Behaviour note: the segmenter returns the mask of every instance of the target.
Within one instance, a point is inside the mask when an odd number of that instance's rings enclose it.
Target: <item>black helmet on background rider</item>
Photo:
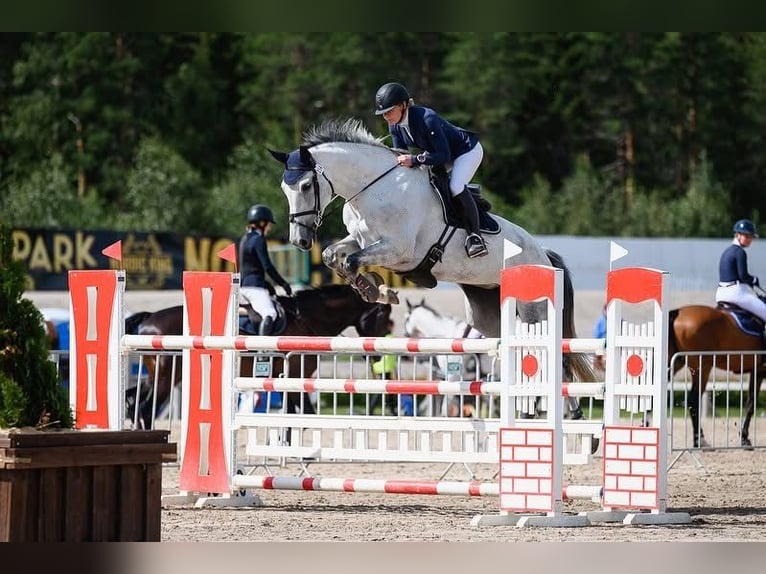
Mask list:
[[[734,225],[733,230],[734,233],[740,233],[755,236],[753,237],[758,237],[755,225],[751,220],[747,219],[742,219],[737,221]]]
[[[410,96],[406,88],[400,83],[393,82],[382,85],[378,90],[375,97],[375,115],[382,115],[399,104],[410,100]]]
[[[247,214],[247,223],[256,223],[260,221],[267,221],[273,223],[275,223],[272,211],[268,206],[257,204],[250,207]]]

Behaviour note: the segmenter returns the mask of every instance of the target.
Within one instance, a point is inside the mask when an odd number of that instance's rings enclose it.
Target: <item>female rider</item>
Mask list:
[[[240,241],[240,262],[241,284],[240,295],[249,302],[253,310],[260,314],[261,318],[259,330],[259,335],[270,335],[277,313],[272,299],[266,284],[266,273],[276,283],[282,287],[289,297],[292,293],[291,286],[280,274],[271,262],[268,252],[266,238],[274,221],[271,209],[264,205],[257,204],[250,207],[247,214],[247,229]]]
[[[416,167],[420,165],[444,165],[452,162],[449,187],[451,194],[462,206],[469,232],[465,242],[466,255],[470,258],[485,256],[489,252],[480,231],[479,216],[473,196],[467,187],[483,159],[483,149],[475,133],[453,125],[429,108],[415,105],[406,88],[401,84],[393,82],[380,86],[375,97],[375,115],[382,115],[387,122],[392,136],[392,146],[396,149],[419,148],[424,151],[419,154],[400,154],[397,159],[399,164],[406,167]]]
[[[722,253],[719,264],[719,285],[715,295],[716,302],[726,302],[734,304],[750,312],[766,322],[766,302],[759,298],[753,289],[754,286],[760,286],[758,277],[750,275],[748,271],[746,248],[750,246],[754,239],[758,237],[754,223],[748,219],[740,219],[733,227],[734,237],[733,241]]]

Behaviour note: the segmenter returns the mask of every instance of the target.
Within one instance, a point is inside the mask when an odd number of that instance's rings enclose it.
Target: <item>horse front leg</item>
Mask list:
[[[756,377],[756,371],[750,373],[750,376],[748,392],[748,399],[746,407],[746,414],[741,426],[741,446],[745,448],[745,450],[754,450],[751,440],[749,438],[749,428],[751,420],[754,414],[755,406],[757,400],[757,396],[762,379]]]
[[[707,448],[711,445],[706,441],[700,422],[700,404],[705,392],[712,364],[706,365],[704,359],[696,369],[690,365],[690,370],[694,377],[696,373],[696,380],[693,381],[688,396],[688,409],[693,431],[693,448]]]
[[[399,303],[397,293],[389,288],[378,274],[373,272],[360,274],[359,270],[362,265],[374,265],[378,264],[364,262],[372,250],[370,248],[362,249],[356,240],[348,236],[339,242],[328,247],[322,253],[323,262],[328,268],[332,269],[348,283],[357,290],[365,301],[372,303],[384,303],[395,304]]]

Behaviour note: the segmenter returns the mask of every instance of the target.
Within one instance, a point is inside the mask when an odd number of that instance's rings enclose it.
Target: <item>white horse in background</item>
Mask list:
[[[463,319],[441,314],[436,310],[426,304],[425,297],[418,303],[413,303],[406,299],[407,309],[404,319],[404,333],[406,337],[423,338],[441,338],[452,339],[461,338],[472,339],[483,338],[482,333]],[[493,372],[493,365],[489,364],[481,365],[478,359],[474,368],[467,366],[462,374],[478,381],[484,374]],[[437,364],[442,374],[446,377],[448,373],[448,355],[436,355]]]
[[[407,309],[404,319],[404,333],[406,337],[423,338],[446,338],[450,339],[463,338],[472,339],[483,338],[482,334],[465,320],[441,314],[426,304],[424,297],[420,303],[412,303],[406,299]],[[433,355],[440,375],[446,380],[482,380],[488,372],[493,377],[495,369],[495,360],[486,355],[477,354],[468,356]],[[475,397],[469,397],[469,401],[462,401],[453,395],[446,396],[442,406],[442,415],[447,416],[473,416],[476,412]]]
[[[418,286],[432,288],[439,280],[457,283],[464,292],[467,320],[487,337],[500,336],[500,272],[504,265],[504,244],[507,239],[522,250],[508,260],[510,265],[525,264],[553,265],[564,271],[564,304],[563,337],[576,337],[574,322],[574,293],[569,272],[559,254],[545,248],[521,227],[494,214],[482,213],[482,229],[490,253],[485,257],[468,259],[462,247],[467,233],[455,219],[449,206],[431,184],[431,171],[426,167],[408,168],[397,165],[396,152],[369,133],[360,120],[350,119],[343,122],[329,121],[308,130],[300,147],[290,153],[269,150],[273,157],[285,165],[281,186],[289,205],[289,241],[304,251],[311,249],[324,214],[333,201],[342,201],[343,220],[349,235],[323,250],[323,262],[356,288],[365,300],[398,303],[397,294],[386,287],[378,275],[359,273],[363,266],[379,266],[400,274]],[[568,363],[575,378],[581,381],[596,381],[596,376],[587,355],[569,355]],[[545,317],[546,307],[543,302],[519,304],[519,317],[526,322],[537,322]]]

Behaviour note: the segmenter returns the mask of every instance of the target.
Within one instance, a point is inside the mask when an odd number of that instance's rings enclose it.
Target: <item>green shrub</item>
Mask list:
[[[25,279],[23,263],[12,259],[12,242],[10,229],[0,222],[0,427],[24,426],[51,427],[71,427],[73,423],[67,392],[60,383],[54,363],[49,360],[50,346],[44,327],[42,315],[30,299],[23,298]]]

